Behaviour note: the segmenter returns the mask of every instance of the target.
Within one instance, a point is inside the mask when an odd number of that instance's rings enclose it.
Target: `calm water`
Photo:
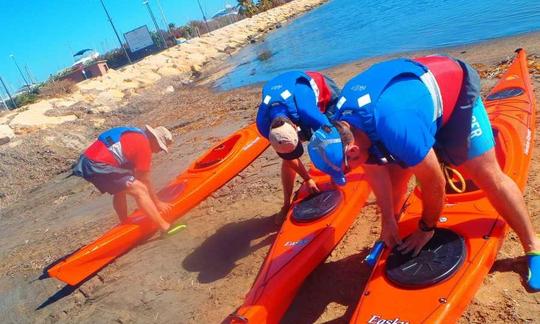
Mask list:
[[[237,66],[233,72],[216,83],[220,89],[228,89],[268,80],[279,73],[292,69],[320,69],[364,58],[406,51],[418,50],[474,43],[490,39],[540,30],[540,0],[361,0],[334,0],[297,19],[266,37],[265,41],[246,47],[232,58],[232,63]],[[265,51],[271,51],[272,57],[265,61],[258,60],[257,55]]]

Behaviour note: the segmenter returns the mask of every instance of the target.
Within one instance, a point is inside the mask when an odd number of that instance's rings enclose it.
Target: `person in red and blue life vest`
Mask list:
[[[444,204],[445,188],[445,179],[438,159],[450,164],[460,166],[479,188],[483,189],[491,203],[517,234],[528,257],[530,273],[527,283],[532,290],[540,290],[540,241],[537,237],[527,211],[524,199],[518,187],[510,177],[503,173],[497,161],[494,148],[495,144],[490,122],[480,96],[480,78],[474,69],[462,61],[441,55],[433,55],[415,59],[395,59],[375,64],[349,81],[343,88],[332,125],[325,126],[315,132],[308,146],[310,157],[316,167],[329,174],[337,185],[345,185],[344,172],[361,164],[365,167],[368,180],[377,198],[381,211],[382,229],[381,238],[389,248],[397,245],[400,251],[417,255],[421,249],[432,237]],[[422,188],[423,213],[417,229],[407,240],[402,241],[398,232],[397,220],[405,199],[408,181],[413,173]]]
[[[281,178],[283,189],[283,205],[280,211],[276,216],[276,223],[281,223],[290,207],[295,178],[298,173],[308,185],[312,192],[318,192],[318,187],[307,171],[300,159],[304,152],[302,142],[309,140],[313,131],[324,125],[329,123],[329,117],[333,112],[339,96],[339,89],[334,81],[320,73],[314,72],[289,71],[270,80],[262,88],[262,101],[259,108],[256,120],[259,133],[270,141],[272,147],[283,160],[281,168]]]
[[[128,217],[126,194],[134,198],[138,207],[158,225],[162,232],[166,232],[170,228],[170,224],[162,218],[160,213],[167,213],[171,207],[168,203],[161,201],[157,196],[150,178],[152,154],[162,151],[168,153],[168,147],[172,142],[172,135],[167,128],[160,126],[155,128],[146,125],[144,129],[132,127],[116,127],[103,132],[82,154],[73,169],[73,174],[91,182],[102,193],[106,192],[113,195],[113,207],[121,222]]]

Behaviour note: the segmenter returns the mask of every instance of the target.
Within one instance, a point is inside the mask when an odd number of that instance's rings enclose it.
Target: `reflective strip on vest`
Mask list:
[[[432,121],[435,122],[438,118],[442,116],[443,112],[443,104],[441,92],[438,84],[433,74],[429,71],[419,77],[427,88],[430,94],[433,104],[433,117]]]

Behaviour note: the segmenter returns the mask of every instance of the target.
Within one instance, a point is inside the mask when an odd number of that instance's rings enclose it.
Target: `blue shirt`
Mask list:
[[[435,143],[435,138],[439,120],[433,120],[434,112],[434,107],[430,93],[424,84],[417,77],[400,77],[390,83],[379,98],[374,110],[375,116],[376,133],[389,151],[400,160],[408,166],[414,166],[421,162]]]

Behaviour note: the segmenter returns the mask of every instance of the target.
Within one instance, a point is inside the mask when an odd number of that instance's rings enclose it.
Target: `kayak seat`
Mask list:
[[[235,135],[222,143],[216,146],[208,153],[200,159],[196,161],[193,169],[196,170],[204,169],[218,164],[226,159],[229,155],[241,137],[241,135]]]
[[[186,184],[185,180],[184,182],[174,184],[164,188],[157,193],[158,197],[163,201],[167,202],[171,202],[177,199],[184,191]]]
[[[342,195],[337,189],[314,194],[304,199],[293,208],[292,219],[297,222],[311,222],[322,218],[335,210],[342,200]]]
[[[422,288],[430,286],[449,278],[461,267],[466,257],[466,250],[464,241],[462,237],[449,229],[436,229],[433,237],[420,252],[417,257],[412,257],[412,252],[406,254],[402,254],[397,250],[397,246],[392,250],[386,261],[386,275],[389,280],[395,284],[407,288]]]

